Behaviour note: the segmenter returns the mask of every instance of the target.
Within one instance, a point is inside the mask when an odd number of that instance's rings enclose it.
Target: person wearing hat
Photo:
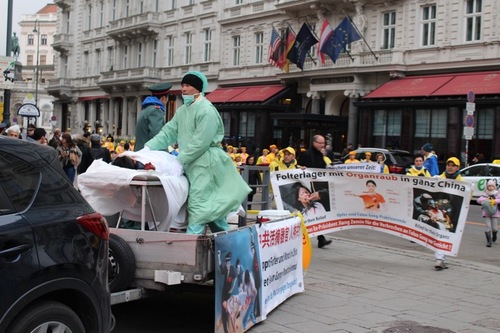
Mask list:
[[[312,142],[310,148],[298,156],[298,161],[297,161],[299,165],[304,167],[319,168],[326,168],[327,164],[324,158],[323,150],[326,144],[326,140],[324,136],[319,134],[313,135]],[[317,237],[318,243],[318,248],[322,248],[332,243],[332,240],[327,240],[324,235],[320,235]]]
[[[486,228],[485,234],[487,242],[487,247],[491,247],[492,243],[496,242],[497,238],[498,228],[498,220],[500,216],[500,210],[497,208],[500,203],[500,193],[497,189],[497,183],[492,179],[488,180],[486,188],[483,194],[477,199],[477,203],[482,206],[482,215],[485,220]]]
[[[456,157],[451,157],[447,159],[445,171],[439,176],[440,178],[451,179],[461,181],[463,181],[459,171],[460,167],[460,160]],[[436,250],[435,255],[436,262],[435,263],[435,269],[439,271],[440,270],[448,268],[446,264],[446,258],[444,254],[440,250]]]
[[[6,131],[7,136],[14,138],[20,139],[20,134],[21,132],[20,127],[16,124],[11,126],[10,126]]]
[[[424,157],[424,166],[429,172],[431,176],[435,176],[439,175],[438,159],[436,155],[433,151],[433,146],[431,143],[427,143],[422,146],[421,150],[422,154]]]
[[[248,158],[249,154],[248,155],[246,146],[241,146],[240,149],[241,152],[240,153],[242,160],[243,163],[246,164],[246,159]]]
[[[258,166],[266,166],[270,164],[271,161],[272,160],[268,159],[269,150],[265,148],[262,151],[262,155],[258,157],[256,164]]]
[[[124,152],[125,150],[124,146],[125,146],[126,141],[124,140],[120,140],[119,144],[115,149],[115,153],[118,155]]]
[[[130,140],[129,145],[129,150],[132,151],[136,151],[134,150],[135,148],[135,141],[136,143],[135,139],[131,139],[133,140]]]
[[[345,160],[345,164],[355,163],[359,163],[361,162],[357,159],[356,158],[356,151],[353,150],[349,152],[349,158]]]
[[[278,157],[273,160],[270,164],[270,170],[271,172],[281,170],[294,169],[298,168],[297,162],[295,158],[295,150],[291,147],[287,147],[283,149],[282,149],[278,155]]]
[[[280,152],[278,148],[275,144],[271,144],[269,147],[269,151],[270,151],[268,155],[268,159],[271,163],[275,158],[277,158],[279,153]]]
[[[222,119],[218,111],[209,100],[203,96],[208,86],[208,81],[203,73],[195,71],[189,71],[182,77],[181,88],[184,104],[178,108],[173,118],[162,127],[159,133],[145,144],[145,149],[156,150],[163,150],[177,142],[180,151],[177,159],[182,165],[186,176],[190,184],[188,195],[188,224],[187,233],[194,234],[204,234],[207,224],[212,232],[216,232],[230,229],[226,218],[228,214],[237,211],[247,195],[251,190],[235,168],[232,160],[222,148],[221,143],[224,138],[224,127]]]
[[[144,144],[158,133],[165,123],[166,106],[169,98],[169,92],[172,86],[171,83],[166,82],[152,85],[147,89],[151,92],[151,96],[146,97],[142,103],[142,110],[139,115],[136,127],[136,141],[134,147],[134,151],[138,151],[144,148]]]
[[[372,153],[368,151],[364,153],[364,157],[366,157],[359,162],[366,163],[372,163],[371,157]]]

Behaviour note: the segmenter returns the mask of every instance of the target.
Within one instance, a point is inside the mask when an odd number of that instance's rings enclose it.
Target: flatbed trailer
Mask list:
[[[112,304],[127,302],[142,298],[149,290],[160,291],[165,291],[173,286],[182,284],[213,285],[215,265],[214,243],[218,233],[211,234],[197,235],[175,232],[154,230],[158,224],[155,217],[154,210],[149,192],[152,187],[163,186],[157,177],[146,175],[137,175],[130,183],[137,197],[137,204],[140,204],[141,219],[135,223],[136,229],[128,227],[119,213],[116,222],[110,222],[109,281],[110,285]],[[256,202],[244,202],[243,207],[250,205],[257,205],[265,210],[270,206],[269,194],[269,169],[265,167],[248,166],[242,168],[242,176],[248,180],[248,169],[254,169],[262,172],[263,178],[262,184],[252,186],[260,188],[261,194]],[[258,211],[245,211],[244,216],[234,216],[230,224],[236,232],[247,228],[248,214],[254,214]]]

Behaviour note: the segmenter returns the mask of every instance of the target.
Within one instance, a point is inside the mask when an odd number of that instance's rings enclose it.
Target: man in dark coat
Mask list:
[[[144,148],[145,143],[154,137],[158,133],[165,123],[165,119],[166,105],[168,101],[169,91],[172,86],[172,83],[161,83],[153,85],[148,88],[152,95],[147,97],[142,103],[142,110],[137,121],[136,132],[136,140],[134,148],[134,151],[138,151]]]
[[[84,173],[92,163],[94,160],[101,159],[107,163],[111,163],[111,158],[109,150],[101,146],[101,136],[98,134],[91,134],[90,137],[91,147],[84,150],[82,150],[82,158],[79,167],[78,173]]]
[[[299,157],[298,161],[298,165],[301,166],[313,168],[326,168],[326,164],[322,150],[325,146],[326,140],[324,136],[318,134],[313,136],[313,140],[311,145],[309,149],[302,153]],[[322,248],[327,245],[331,244],[332,240],[327,240],[324,235],[320,235],[317,237],[318,241],[318,247]]]

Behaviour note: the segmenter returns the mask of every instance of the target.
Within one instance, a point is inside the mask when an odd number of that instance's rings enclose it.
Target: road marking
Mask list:
[[[477,222],[466,221],[466,224],[471,224],[480,226],[484,226],[486,224]]]

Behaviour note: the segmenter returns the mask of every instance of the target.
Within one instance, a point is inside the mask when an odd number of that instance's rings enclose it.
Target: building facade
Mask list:
[[[489,72],[489,81],[497,82],[500,57],[498,22],[500,7],[496,0],[405,0],[401,1],[345,0],[320,1],[316,0],[174,0],[168,1],[146,0],[54,0],[58,8],[58,28],[52,46],[57,53],[54,79],[49,81],[47,90],[55,99],[54,111],[64,129],[76,133],[91,131],[133,138],[142,99],[148,95],[147,85],[164,81],[173,82],[171,101],[168,106],[168,117],[172,116],[180,102],[180,80],[187,70],[203,71],[209,81],[208,98],[217,106],[224,120],[227,140],[234,145],[246,145],[256,149],[275,143],[279,146],[309,144],[313,133],[325,134],[339,152],[348,142],[365,146],[393,147],[416,152],[424,142],[434,142],[440,156],[463,154],[466,144],[473,150],[482,150],[490,156],[500,152],[496,145],[499,109],[494,102],[500,91],[477,91],[476,96],[477,131],[467,143],[463,135],[466,93],[475,88],[465,86],[448,95],[428,96],[413,92],[406,96],[374,93],[386,83],[418,76],[431,83],[434,75]],[[301,70],[291,64],[289,72],[284,72],[268,63],[269,40],[273,26],[282,33],[288,26],[297,32],[306,21],[319,36],[324,18],[334,29],[346,15],[350,16],[365,39],[353,43],[334,63],[328,58],[324,64],[318,59],[316,44]]]
[[[19,24],[21,28],[19,39],[20,51],[18,59],[22,66],[22,80],[15,82],[12,90],[10,114],[21,126],[27,126],[28,120],[24,117],[16,115],[18,110],[24,103],[31,103],[36,104],[40,111],[40,117],[30,119],[29,121],[34,123],[39,127],[43,127],[50,131],[53,127],[57,125],[57,121],[52,119],[54,109],[53,104],[54,98],[48,94],[46,90],[49,80],[54,79],[54,63],[55,53],[51,45],[57,28],[57,13],[58,7],[54,4],[48,4],[39,10],[34,14],[29,14],[23,15]]]

